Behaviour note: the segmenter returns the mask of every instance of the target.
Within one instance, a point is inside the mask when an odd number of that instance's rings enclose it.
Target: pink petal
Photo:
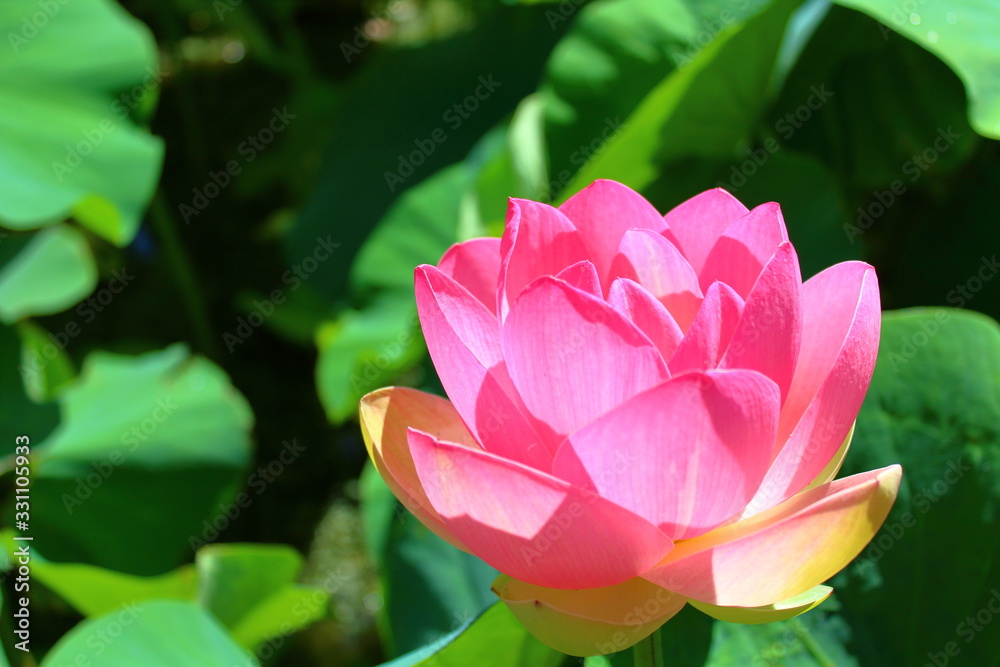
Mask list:
[[[439,263],[438,268],[468,290],[492,312],[496,311],[496,296],[501,264],[500,239],[484,237],[474,239],[453,245],[444,255]]]
[[[611,275],[629,278],[636,281],[662,302],[682,329],[686,331],[695,317],[702,298],[697,276],[685,258],[663,235],[647,230],[628,230],[623,235],[616,255],[612,262]]]
[[[614,181],[601,179],[595,181],[562,204],[559,210],[570,219],[578,230],[601,277],[603,285],[609,286],[613,278],[609,273],[612,259],[617,252],[620,241],[626,230],[634,228],[651,230],[658,233],[667,229],[660,215],[652,205],[640,195],[623,184]]]
[[[642,576],[652,582],[693,599],[715,605],[749,607],[770,605],[803,593],[834,575],[851,561],[870,541],[884,521],[897,495],[902,472],[898,464],[832,482],[802,493],[767,511],[680,543],[660,564]]]
[[[748,209],[729,193],[719,187],[699,194],[685,201],[666,214],[664,218],[672,236],[678,241],[679,247],[696,272],[700,273],[712,247],[727,228],[738,219],[748,213]]]
[[[701,285],[704,290],[716,280],[726,283],[743,298],[747,298],[763,268],[780,245],[789,241],[779,205],[775,203],[766,203],[755,208],[730,226],[712,248],[699,275]]]
[[[572,486],[549,475],[492,454],[472,450],[458,444],[441,441],[419,431],[409,431],[409,443],[417,473],[431,503],[449,529],[470,551],[505,574],[535,585],[563,589],[611,586],[627,581],[657,563],[672,547],[672,541],[646,520],[598,496]]]
[[[834,266],[813,277],[803,285],[803,323],[802,346],[788,398],[783,408],[779,425],[778,442],[784,443],[760,491],[747,509],[747,515],[761,511],[781,502],[805,487],[821,472],[842,445],[859,411],[870,382],[876,360],[881,320],[878,284],[873,267],[861,262],[846,262]]]
[[[723,283],[714,283],[708,289],[694,321],[669,361],[669,368],[672,376],[688,371],[701,371],[716,368],[733,335],[744,308],[743,300],[733,290]]]
[[[738,515],[755,493],[769,466],[779,410],[779,393],[774,383],[759,373],[748,371],[716,371],[705,374],[690,373],[677,377],[632,398],[569,437],[558,451],[552,465],[552,473],[579,487],[593,489],[597,494],[647,519],[676,541],[701,534]]]
[[[550,277],[540,279],[525,289],[514,303],[502,330],[502,344],[511,378],[528,410],[547,431],[546,441],[553,450],[568,435],[637,393],[658,384],[668,377],[666,366],[657,349],[643,333],[608,304],[559,280]]]
[[[608,304],[627,318],[654,343],[664,360],[670,359],[683,337],[682,331],[669,312],[656,298],[637,283],[626,278],[618,278],[612,284],[608,298]]]
[[[444,388],[462,418],[485,449],[547,470],[551,461],[551,456],[534,429],[521,409],[502,356],[497,318],[464,288],[435,267],[423,265],[415,271],[415,287],[418,312],[428,349]]]
[[[548,205],[527,200],[511,199],[509,203],[506,226],[501,246],[503,258],[497,297],[497,301],[501,315],[505,318],[510,305],[525,286],[539,277],[546,275],[555,275],[565,268],[582,260],[588,259],[588,254],[580,235],[572,223],[562,212]]]
[[[593,263],[587,260],[583,260],[568,267],[559,272],[555,277],[566,282],[575,287],[598,298],[603,299],[603,293],[598,275]]]
[[[776,382],[781,390],[783,402],[788,394],[799,351],[802,325],[800,300],[801,280],[797,257],[790,243],[781,245],[765,267],[746,301],[743,312],[720,366],[724,368],[742,368],[760,371]]]
[[[369,455],[379,474],[396,497],[422,523],[441,538],[463,551],[469,551],[451,532],[431,505],[418,478],[407,442],[407,427],[423,429],[466,447],[479,448],[452,405],[445,399],[408,388],[390,387],[377,390],[366,395],[360,400],[359,415],[362,432]]]

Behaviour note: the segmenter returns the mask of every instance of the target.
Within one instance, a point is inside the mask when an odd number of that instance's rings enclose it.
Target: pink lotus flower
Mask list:
[[[625,649],[651,633],[688,602],[718,619],[754,623],[788,618],[820,603],[831,591],[820,584],[851,562],[881,526],[896,496],[902,469],[893,466],[835,481],[874,368],[880,329],[879,293],[874,269],[861,261],[837,264],[804,282],[777,203],[748,209],[724,190],[705,191],[662,216],[642,196],[614,181],[597,181],[558,208],[530,201],[511,199],[503,239],[479,238],[452,246],[437,266],[422,265],[415,272],[417,306],[429,351],[450,401],[413,390],[387,387],[361,401],[361,420],[371,458],[397,498],[430,529],[457,548],[471,552],[503,573],[493,587],[516,616],[542,641],[569,654],[588,655]]]

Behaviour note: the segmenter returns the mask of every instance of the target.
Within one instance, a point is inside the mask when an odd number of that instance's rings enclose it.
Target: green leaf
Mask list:
[[[789,620],[756,625],[747,625],[718,621],[714,624],[710,657],[704,664],[710,667],[723,667],[736,664],[767,665],[780,665],[790,667],[849,667],[858,665],[858,661],[845,649],[852,633],[843,619],[836,615],[820,610],[815,610]]]
[[[489,587],[498,573],[477,558],[452,547],[432,533],[397,503],[380,477],[370,474],[365,480],[362,513],[368,543],[378,564],[384,602],[382,632],[390,653],[399,654],[422,646],[475,616],[496,600]]]
[[[207,546],[199,550],[197,559],[199,602],[228,627],[235,640],[246,648],[253,650],[272,637],[288,635],[325,616],[329,595],[321,589],[294,584],[303,566],[302,558],[293,548],[284,545],[226,544]]]
[[[372,462],[367,460],[359,477],[360,514],[362,522],[362,529],[368,551],[373,561],[377,562],[384,558],[393,521],[401,507],[383,480]]]
[[[382,667],[467,667],[471,665],[488,665],[492,667],[554,667],[560,664],[564,656],[540,643],[526,631],[501,602],[496,602],[476,618],[431,644],[387,663]]]
[[[985,137],[1000,138],[1000,39],[1000,14],[992,0],[954,0],[946,5],[925,5],[921,2],[901,3],[896,0],[834,0],[840,4],[864,12],[938,56],[958,74],[965,84],[969,99],[969,113],[974,129]]]
[[[196,592],[196,574],[193,566],[186,565],[165,574],[151,577],[144,577],[126,574],[82,563],[58,563],[47,560],[36,549],[32,549],[31,564],[31,577],[59,595],[83,615],[89,617],[100,616],[117,610],[131,602],[140,602],[152,599],[194,600]],[[7,556],[13,553],[24,542],[14,542],[12,531],[5,531],[2,537]]]
[[[80,232],[65,224],[37,233],[17,256],[0,270],[0,322],[11,324],[24,317],[57,313],[74,304],[93,291],[97,283],[97,267],[85,238]]]
[[[28,376],[35,372],[42,372],[24,365],[24,355],[22,344],[14,327],[0,325],[0,367],[8,370],[0,374],[0,394],[3,398],[0,402],[0,426],[8,433],[19,435],[26,435],[34,442],[40,443],[52,432],[59,420],[58,406],[51,404],[40,404],[28,398],[26,386],[32,382]],[[6,455],[14,452],[14,441],[12,437],[6,442],[0,442],[0,452]]]
[[[0,51],[0,127],[4,128],[0,142],[0,218],[7,227],[22,229],[46,226],[72,215],[94,232],[121,246],[133,239],[143,211],[156,186],[163,152],[162,142],[132,124],[128,115],[140,107],[159,83],[156,46],[149,31],[111,0],[77,0],[42,6],[35,0],[8,0],[0,5],[0,31],[9,47]]]
[[[26,393],[34,402],[41,403],[55,399],[60,391],[75,379],[76,372],[71,360],[57,340],[53,340],[47,331],[29,321],[21,321],[18,325],[22,345],[21,364]]]
[[[731,156],[752,127],[767,102],[783,33],[791,13],[798,3],[794,0],[778,0],[765,10],[741,23],[734,21],[722,29],[719,35],[682,67],[671,73],[648,94],[624,122],[620,132],[609,137],[601,151],[595,153],[566,188],[565,195],[575,193],[598,178],[610,178],[640,189],[654,181],[661,172],[662,165],[684,157],[715,158]]]
[[[134,574],[160,574],[188,558],[193,548],[204,543],[210,520],[218,526],[218,516],[231,520],[223,512],[241,480],[240,473],[249,463],[252,416],[246,401],[233,389],[223,371],[208,361],[191,355],[180,345],[134,358],[95,352],[85,362],[78,381],[61,394],[62,421],[57,431],[33,450],[32,531],[52,560],[84,562]]]
[[[511,119],[507,144],[507,151],[510,156],[512,174],[516,183],[511,192],[518,196],[535,198],[543,195],[549,186],[547,174],[547,158],[545,150],[544,123],[544,102],[540,94],[533,94],[523,99]]]
[[[191,603],[161,600],[130,604],[97,618],[84,621],[59,640],[41,663],[41,667],[61,667],[65,665],[87,664],[91,667],[175,667],[180,664],[195,667],[230,667],[237,665],[253,667],[259,664],[255,657],[237,645],[208,613]]]
[[[843,475],[901,462],[904,471],[899,497],[880,533],[857,559],[832,582],[865,664],[924,664],[930,654],[946,651],[950,641],[960,651],[962,664],[990,667],[1000,664],[1000,633],[975,631],[968,618],[985,609],[1000,588],[1000,328],[995,321],[976,313],[947,309],[917,309],[884,314],[879,356],[871,388],[861,411]]]
[[[713,619],[687,604],[682,610],[659,629],[663,651],[664,659],[669,665],[699,667],[705,664],[709,653],[715,624]]]
[[[702,667],[707,664],[713,637],[713,619],[687,604],[681,611],[669,620],[658,631],[663,653],[664,664],[673,667]],[[634,663],[634,653],[631,648],[607,656],[606,663],[613,667],[631,667]],[[597,662],[595,667],[605,667],[601,663]],[[590,667],[590,662],[589,658],[585,666]]]
[[[554,190],[558,191],[560,184],[548,182],[546,149],[544,137],[544,102],[538,93],[525,98],[514,113],[509,123],[496,127],[479,141],[464,163],[475,172],[475,182],[463,197],[457,241],[489,235],[501,235],[504,227],[509,197],[515,197],[543,201],[550,199]]]
[[[195,566],[185,565],[163,575],[148,577],[131,575],[81,563],[53,563],[33,549],[31,565],[33,579],[55,592],[86,617],[101,616],[134,602],[143,603],[151,600],[170,599],[197,602],[227,628],[234,639],[247,650],[255,650],[270,639],[291,634],[324,617],[328,607],[329,594],[320,588],[296,585],[295,580],[302,568],[302,559],[293,548],[281,545],[244,544],[210,545],[199,550]],[[14,541],[12,531],[6,531],[1,537],[8,559],[22,543]]]
[[[358,400],[366,393],[388,383],[403,370],[415,364],[423,357],[424,347],[418,328],[415,304],[411,293],[392,291],[380,296],[364,310],[343,312],[338,319],[322,328],[318,334],[320,355],[316,371],[316,380],[319,394],[329,420],[339,424],[356,413]]]
[[[330,131],[331,137],[313,196],[305,205],[287,239],[287,257],[292,262],[310,252],[316,236],[336,227],[344,256],[354,257],[372,229],[399,196],[447,166],[463,160],[482,135],[506,118],[526,95],[534,91],[551,48],[562,34],[562,29],[553,30],[546,16],[547,7],[504,6],[489,2],[471,27],[450,37],[413,46],[372,51],[350,87]],[[309,280],[317,292],[330,299],[341,299],[348,282],[348,262],[327,262]],[[482,100],[475,99],[476,112],[468,112],[460,105],[478,92]],[[382,267],[397,272],[405,267]]]
[[[351,284],[361,290],[374,288],[395,289],[412,293],[414,268],[421,263],[436,263],[447,249],[458,240],[457,227],[462,196],[472,183],[470,170],[461,163],[441,170],[421,184],[405,192],[379,223],[360,251],[351,269]]]
[[[558,26],[573,18],[567,34],[556,47],[546,69],[546,78],[542,88],[545,110],[552,197],[569,183],[574,173],[590,158],[601,151],[608,140],[619,133],[626,121],[647,94],[673,72],[686,67],[712,42],[768,4],[768,0],[710,0],[694,3],[677,0],[607,0],[578,8],[563,4],[548,13],[550,22]]]
[[[909,190],[922,189],[941,190],[943,177],[963,167],[981,140],[968,124],[965,94],[960,80],[940,60],[911,42],[880,26],[866,15],[836,6],[830,9],[789,74],[779,97],[765,115],[767,135],[785,147],[822,157],[828,168],[837,172],[848,194],[857,188],[867,207],[875,188],[883,190],[897,179]]]

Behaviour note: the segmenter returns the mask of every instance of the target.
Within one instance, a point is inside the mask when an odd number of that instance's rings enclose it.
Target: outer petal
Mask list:
[[[673,375],[688,371],[702,371],[716,368],[729,344],[743,311],[744,302],[733,290],[723,283],[715,283],[709,287],[694,321],[669,361],[669,369]]]
[[[465,288],[492,312],[496,311],[496,295],[501,263],[500,239],[483,237],[474,239],[453,245],[444,255],[438,265],[439,269]]]
[[[553,588],[586,588],[616,585],[634,577],[659,561],[673,547],[670,539],[648,521],[607,500],[527,466],[458,444],[443,441],[411,429],[408,438],[417,474],[432,505],[452,533],[476,555],[500,571],[526,582]]]
[[[603,292],[597,272],[592,262],[588,260],[583,260],[568,267],[559,272],[555,277],[566,282],[575,287],[599,299],[603,299]]]
[[[720,364],[724,368],[743,368],[760,371],[776,382],[781,390],[783,402],[789,391],[800,347],[802,324],[800,297],[801,279],[797,257],[791,244],[785,243],[780,246],[763,271],[746,301],[744,309],[729,346]]]
[[[686,599],[638,577],[612,587],[571,590],[543,588],[502,575],[493,583],[493,590],[521,623],[539,640],[560,652],[576,656],[589,656],[622,651],[648,636],[678,612],[685,605]]]
[[[390,387],[371,392],[362,398],[360,404],[360,422],[368,453],[380,475],[400,502],[426,526],[441,538],[463,551],[469,551],[452,533],[432,506],[425,493],[417,475],[407,441],[407,427],[414,426],[473,449],[479,448],[450,403],[445,399],[408,388]]]
[[[789,240],[779,205],[775,203],[766,203],[757,207],[731,225],[713,246],[699,275],[702,290],[718,280],[730,286],[743,298],[747,298],[762,270],[779,246]]]
[[[663,562],[642,576],[687,597],[715,605],[753,607],[766,605],[798,595],[824,581],[847,565],[870,541],[884,521],[896,497],[902,473],[900,466],[895,465],[832,482],[802,493],[767,511],[678,544]]]
[[[651,521],[676,541],[701,534],[738,515],[753,496],[768,467],[779,410],[778,391],[773,382],[758,373],[747,371],[720,371],[709,373],[687,373],[639,394],[569,437],[558,451],[553,462],[552,473],[579,487],[587,488]]]
[[[457,410],[483,447],[498,454],[544,469],[550,468],[551,456],[539,437],[521,408],[502,357],[497,319],[465,289],[434,267],[423,265],[416,270],[415,281],[418,312],[429,351],[443,386]]]
[[[779,422],[778,443],[784,443],[758,495],[746,510],[748,515],[773,506],[801,490],[815,478],[840,448],[852,426],[869,385],[876,360],[881,318],[877,280],[873,268],[861,262],[846,262],[830,268],[809,280],[803,287],[803,330],[802,347],[791,388]]]
[[[659,213],[645,198],[623,184],[609,180],[597,180],[561,204],[559,210],[572,220],[591,255],[605,288],[609,286],[613,278],[610,274],[611,262],[618,249],[619,243],[626,230],[634,228],[651,230],[658,233],[664,231],[666,227]]]
[[[679,247],[696,272],[700,273],[711,249],[722,234],[735,221],[748,213],[748,209],[729,193],[721,188],[717,188],[699,194],[685,201],[666,214],[664,218],[672,237],[679,243]]]
[[[680,328],[667,309],[656,298],[637,283],[626,278],[618,278],[612,283],[608,297],[608,303],[616,310],[627,318],[654,343],[665,361],[671,358],[684,336]]]
[[[717,606],[691,600],[692,606],[712,617],[722,621],[745,624],[760,624],[786,620],[799,615],[816,607],[828,598],[832,592],[832,588],[820,585],[792,598],[769,605],[757,607],[733,607]]]
[[[541,276],[554,275],[570,265],[589,258],[579,232],[565,215],[553,207],[528,200],[511,199],[509,203],[506,226],[502,242],[503,257],[497,296],[498,310],[505,318],[511,304],[525,286]]]
[[[663,303],[681,328],[686,331],[695,317],[703,296],[696,274],[682,254],[662,235],[649,230],[628,230],[623,235],[611,267],[611,277],[623,277],[635,280]]]
[[[528,410],[549,429],[547,441],[554,449],[568,435],[632,396],[665,380],[668,376],[665,364],[656,348],[646,336],[607,303],[553,278],[542,278],[524,290],[514,305],[503,327],[502,338],[504,353],[511,377]]]

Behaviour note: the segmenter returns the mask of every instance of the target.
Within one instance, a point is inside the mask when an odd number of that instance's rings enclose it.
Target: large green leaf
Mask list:
[[[383,667],[467,667],[471,665],[488,665],[492,667],[554,667],[560,664],[564,656],[535,640],[513,616],[502,603],[496,602],[477,617],[429,645],[409,653],[383,665]]]
[[[92,291],[97,283],[97,268],[86,239],[80,232],[65,224],[37,233],[17,256],[0,270],[0,322],[11,324],[24,317],[57,313],[76,303]]]
[[[479,559],[449,545],[432,533],[397,503],[386,485],[370,465],[363,484],[362,510],[367,541],[378,564],[384,602],[383,611],[385,622],[382,627],[385,642],[393,654],[403,653],[424,645],[476,616],[496,599],[489,588],[498,573]]]
[[[738,664],[765,665],[780,665],[790,667],[851,667],[859,664],[845,647],[852,633],[842,618],[825,610],[815,610],[801,616],[785,621],[756,625],[745,625],[718,621],[714,623],[710,657],[704,664],[710,667],[725,667]]]
[[[153,599],[163,599],[194,600],[196,593],[196,574],[193,566],[186,565],[165,574],[151,577],[136,576],[81,563],[58,563],[49,561],[36,549],[32,549],[31,560],[31,575],[33,579],[56,593],[86,617],[100,616],[119,609],[131,602],[141,602]],[[12,531],[6,531],[2,537],[7,557],[25,543],[14,541]]]
[[[363,245],[351,269],[351,287],[372,300],[360,309],[345,311],[319,331],[320,360],[317,369],[317,386],[329,418],[337,424],[356,412],[358,399],[365,393],[395,380],[401,373],[423,359],[424,347],[419,334],[413,296],[413,270],[418,264],[438,262],[447,249],[455,242],[502,229],[508,196],[542,198],[547,187],[544,152],[541,134],[541,106],[537,97],[528,96],[509,121],[497,126],[479,141],[464,161],[445,168],[407,191],[396,201]]]
[[[62,638],[45,657],[40,667],[59,667],[82,664],[92,667],[173,667],[180,665],[195,667],[231,667],[235,665],[253,667],[259,664],[255,657],[233,641],[215,619],[205,611],[191,603],[177,601],[155,600],[138,603],[131,603],[97,618],[82,622]]]
[[[835,614],[836,602],[832,600],[825,603],[831,608],[819,610],[785,621],[756,625],[747,625],[716,621],[689,605],[658,630],[663,650],[664,664],[673,667],[731,667],[736,665],[806,667],[848,667],[858,664],[845,647],[852,634],[843,619]],[[627,650],[602,658],[587,659],[585,667],[632,667],[634,660],[633,650]]]
[[[901,2],[897,0],[834,0],[840,4],[865,12],[940,57],[962,78],[968,92],[970,117],[975,130],[986,137],[1000,138],[1000,15],[994,0],[953,0],[945,4],[921,1]]]
[[[208,545],[197,552],[196,565],[185,565],[162,575],[146,577],[127,574],[82,563],[57,563],[46,560],[36,549],[32,551],[32,577],[67,601],[85,617],[101,616],[134,602],[143,603],[153,600],[171,599],[196,602],[215,617],[241,646],[254,651],[271,638],[292,634],[326,615],[329,595],[325,590],[294,583],[303,565],[301,557],[293,548],[283,545],[245,544]],[[15,542],[9,530],[1,536],[7,555],[14,554],[22,542]]]
[[[716,158],[732,156],[755,123],[760,112],[766,106],[785,27],[798,0],[778,0],[765,10],[742,23],[734,21],[722,29],[719,35],[682,67],[671,73],[648,94],[624,122],[624,126],[586,163],[567,188],[565,194],[576,192],[598,178],[612,178],[639,190],[654,181],[660,173],[663,165],[687,157]]]
[[[554,197],[593,153],[601,151],[607,140],[618,133],[644,97],[673,71],[688,67],[712,41],[768,4],[767,0],[711,0],[694,3],[681,0],[609,0],[578,8],[567,2],[548,12],[549,22],[557,26],[571,23],[566,37],[558,43],[547,65],[542,94],[545,101],[546,129]]]
[[[0,374],[0,392],[2,396],[0,403],[0,426],[8,433],[19,435],[26,435],[35,443],[41,443],[57,425],[59,418],[57,405],[36,403],[27,393],[26,384],[33,381],[29,376],[36,372],[45,372],[26,365],[21,341],[18,336],[16,328],[0,325],[0,366],[6,371]],[[14,452],[14,441],[11,437],[8,442],[0,443],[0,451],[5,455]]]
[[[981,140],[968,124],[965,95],[960,81],[938,58],[892,32],[880,33],[878,24],[863,14],[835,5],[826,15],[789,74],[780,95],[767,113],[766,135],[781,145],[822,158],[829,168],[837,172],[849,193],[856,187],[868,206],[874,187],[883,190],[897,179],[908,189],[941,189],[942,177],[962,167]]]
[[[60,391],[75,379],[76,371],[59,338],[53,336],[40,327],[29,321],[21,321],[18,326],[22,345],[21,365],[19,366],[27,395],[34,401],[40,403],[55,399]]]
[[[658,630],[663,648],[663,654],[666,664],[679,667],[700,667],[706,664],[712,644],[714,624],[712,619],[689,605],[686,606]],[[632,659],[632,652],[626,651],[614,655],[615,666],[631,664],[622,656]]]
[[[271,638],[291,634],[325,616],[329,595],[321,589],[294,584],[303,566],[302,557],[292,548],[284,545],[226,544],[207,546],[199,550],[197,559],[199,602],[222,622],[241,645],[252,650]]]
[[[480,141],[466,160],[466,164],[477,171],[474,187],[466,193],[461,211],[458,240],[491,235],[501,236],[504,227],[509,197],[515,197],[543,201],[550,199],[562,184],[549,180],[544,132],[544,100],[537,92],[525,98],[518,107],[509,123],[495,128]]]
[[[832,582],[854,635],[853,648],[866,664],[923,664],[931,654],[960,651],[958,663],[988,667],[1000,664],[1000,635],[991,628],[979,632],[987,607],[1000,589],[1000,327],[987,317],[964,311],[941,309],[918,309],[884,314],[879,358],[872,384],[859,418],[844,474],[901,462],[904,472],[900,495],[881,532],[847,570]]]
[[[210,527],[224,531],[234,507],[229,501],[250,458],[249,435],[253,417],[244,399],[233,389],[224,373],[209,361],[191,356],[182,345],[133,358],[97,352],[87,359],[77,382],[61,394],[62,422],[56,431],[33,450],[32,530],[52,560],[84,562],[134,574],[160,574],[190,556],[191,544],[202,544]]]
[[[413,286],[413,268],[422,263],[436,263],[447,249],[458,240],[458,225],[462,196],[472,183],[472,172],[463,162],[439,171],[419,185],[405,192],[381,220],[360,251],[351,269],[351,283],[358,289],[384,288],[400,290],[411,294]]]
[[[0,5],[0,31],[8,45],[0,52],[0,222],[9,227],[23,229],[53,224],[70,215],[114,243],[124,245],[134,237],[142,213],[156,186],[163,150],[161,142],[131,123],[130,115],[147,101],[160,82],[156,48],[150,32],[112,0],[78,0],[39,3],[35,0],[7,0]]]
[[[314,196],[306,203],[288,238],[288,258],[297,258],[309,252],[316,236],[335,229],[345,257],[353,257],[371,230],[406,189],[414,187],[443,168],[463,159],[483,134],[510,114],[524,97],[534,91],[549,51],[562,33],[562,28],[551,29],[543,7],[504,6],[498,2],[484,7],[471,28],[452,37],[415,46],[375,51],[354,79],[336,118],[332,121],[331,138]],[[349,262],[329,262],[320,267],[310,283],[320,294],[332,299],[341,299],[348,281]],[[466,101],[475,112],[465,110]]]
[[[329,419],[335,423],[340,423],[356,413],[358,400],[366,393],[391,381],[403,371],[423,358],[424,344],[419,332],[416,310],[412,295],[409,291],[394,290],[386,292],[362,310],[344,312],[333,322],[323,326],[318,335],[319,359],[316,370],[316,381],[320,397]]]

